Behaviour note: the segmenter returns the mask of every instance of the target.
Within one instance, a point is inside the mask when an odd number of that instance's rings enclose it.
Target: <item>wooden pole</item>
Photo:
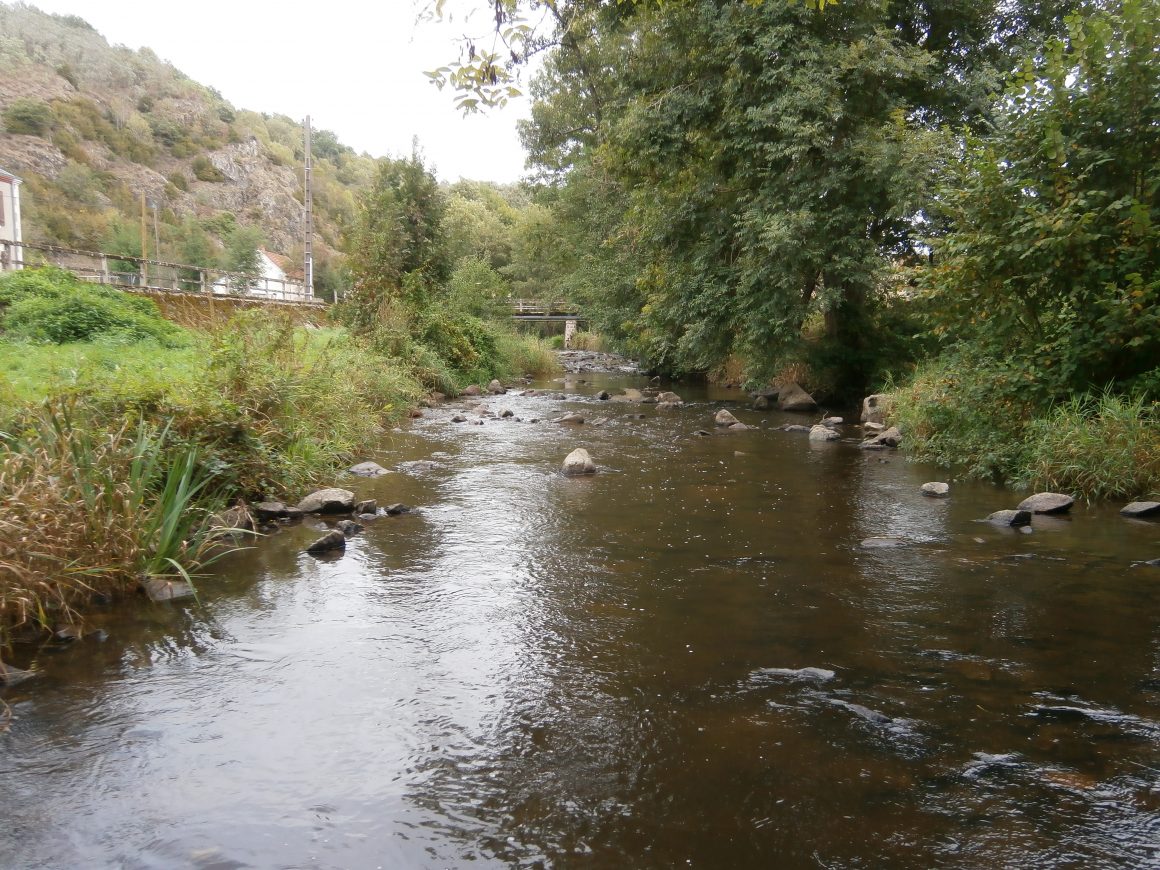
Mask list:
[[[143,286],[147,285],[148,281],[146,260],[147,256],[146,204],[144,191],[140,198],[140,227],[141,249],[141,281]]]
[[[312,176],[311,125],[310,116],[306,116],[304,126],[304,270],[304,296],[306,301],[311,301],[313,297],[313,265],[312,246],[313,228],[312,205]]]

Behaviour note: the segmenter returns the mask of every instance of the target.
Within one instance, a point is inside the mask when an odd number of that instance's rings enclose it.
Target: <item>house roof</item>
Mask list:
[[[18,183],[22,182],[22,179],[14,174],[7,171],[0,167],[0,181],[11,182],[13,181]]]
[[[303,275],[303,270],[300,264],[297,264],[285,255],[262,249],[262,253],[266,256],[280,269],[285,273],[288,278],[301,279]]]

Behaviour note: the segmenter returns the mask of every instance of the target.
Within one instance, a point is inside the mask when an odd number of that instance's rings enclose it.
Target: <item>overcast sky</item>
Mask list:
[[[297,0],[192,0],[188,2],[129,0],[30,0],[30,4],[47,12],[78,15],[95,27],[112,44],[149,48],[196,81],[215,88],[236,107],[300,119],[309,114],[315,127],[332,130],[344,144],[375,156],[410,154],[412,137],[417,135],[428,164],[443,181],[461,178],[510,182],[523,174],[524,154],[515,131],[516,119],[528,114],[526,99],[513,100],[505,109],[464,117],[453,108],[451,92],[437,90],[422,73],[457,57],[456,35],[487,33],[486,0],[457,0],[462,10],[476,7],[483,11],[465,22],[460,14],[450,24],[415,23],[420,4],[414,0]]]

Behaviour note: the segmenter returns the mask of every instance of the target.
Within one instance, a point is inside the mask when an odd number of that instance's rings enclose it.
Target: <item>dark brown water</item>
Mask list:
[[[1131,563],[1160,556],[1160,524],[1123,521],[1113,507],[1077,507],[1069,520],[1039,520],[1028,536],[973,522],[1019,498],[987,486],[954,484],[949,500],[924,499],[917,487],[938,473],[846,443],[816,445],[771,427],[789,418],[728,405],[757,430],[696,438],[725,394],[681,390],[692,403],[679,411],[595,401],[598,388],[641,384],[637,378],[603,377],[569,388],[569,401],[508,395],[485,400],[527,419],[576,410],[607,423],[574,427],[488,419],[483,426],[450,423],[451,410],[432,412],[366,455],[394,471],[382,479],[345,483],[361,496],[416,506],[414,514],[375,520],[336,562],[303,555],[320,523],[291,528],[226,562],[195,604],[124,607],[93,617],[109,637],[35,655],[42,676],[4,693],[17,718],[0,741],[0,866],[159,868],[594,867],[1139,867],[1160,862],[1160,570]],[[586,446],[603,470],[592,479],[565,479],[554,473],[573,446]],[[861,550],[859,541],[881,534],[905,539],[902,549]],[[801,679],[774,670],[808,667],[834,672]]]

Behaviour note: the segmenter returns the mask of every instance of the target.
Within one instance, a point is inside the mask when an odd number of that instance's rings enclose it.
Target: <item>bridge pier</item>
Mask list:
[[[571,348],[572,340],[577,331],[578,321],[573,319],[565,320],[564,343],[564,348]]]

